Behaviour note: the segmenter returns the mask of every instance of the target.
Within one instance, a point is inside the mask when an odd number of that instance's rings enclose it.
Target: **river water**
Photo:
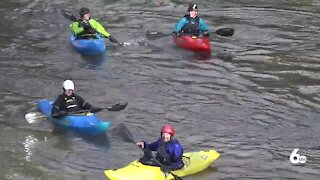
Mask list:
[[[174,25],[185,12],[186,6],[185,1],[155,0],[116,1],[112,0],[79,2],[74,0],[40,1],[15,0],[9,1],[2,0],[0,4],[1,25],[0,42],[0,108],[0,179],[12,180],[41,179],[107,179],[102,172],[106,169],[113,169],[122,167],[141,156],[142,152],[133,144],[126,141],[117,134],[117,125],[123,123],[128,127],[137,140],[153,141],[158,137],[161,126],[166,123],[172,124],[176,130],[176,137],[184,146],[185,151],[197,151],[207,149],[214,149],[221,153],[221,157],[205,171],[185,178],[186,180],[218,179],[320,179],[320,147],[319,143],[320,115],[320,56],[318,43],[320,27],[319,19],[320,0],[295,1],[291,0],[218,0],[212,1],[198,0],[199,12],[213,30],[223,27],[233,27],[236,33],[231,37],[222,37],[211,33],[212,55],[204,59],[192,53],[175,47],[170,37],[164,37],[153,40],[146,40],[144,32],[155,30],[170,34]],[[111,121],[112,127],[105,137],[86,137],[70,133],[54,133],[49,123],[29,124],[25,121],[24,115],[29,112],[37,111],[36,101],[45,98],[55,98],[61,91],[62,80],[72,78],[76,85],[76,92],[96,106],[104,106],[121,101],[128,101],[129,105],[125,110],[117,112],[102,111],[98,116]],[[76,53],[68,42],[70,22],[61,15],[61,9],[66,8],[76,13],[81,6],[89,7],[93,16],[106,26],[108,31],[117,38],[130,45],[122,47],[115,46],[108,42],[108,49],[104,57],[83,57]],[[288,158],[296,147],[299,154],[307,157],[307,162],[303,164],[293,165]]]

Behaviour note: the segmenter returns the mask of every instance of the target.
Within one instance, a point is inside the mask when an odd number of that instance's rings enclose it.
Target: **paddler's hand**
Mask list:
[[[111,41],[109,42],[118,43],[119,43],[118,40],[117,40],[113,37],[111,35],[107,38]]]
[[[91,27],[89,22],[86,20],[82,20],[81,23],[82,27],[87,28]]]
[[[178,37],[178,33],[177,32],[173,32],[172,34],[173,38],[174,38]]]
[[[82,21],[80,22],[82,23],[80,23],[83,28],[85,32],[85,33],[90,34],[95,34],[96,32],[96,30],[92,28],[89,22],[90,21],[84,20]]]
[[[144,142],[140,141],[142,142],[137,142],[136,145],[141,148],[144,149]]]
[[[209,31],[204,31],[203,34],[204,37],[209,37]]]

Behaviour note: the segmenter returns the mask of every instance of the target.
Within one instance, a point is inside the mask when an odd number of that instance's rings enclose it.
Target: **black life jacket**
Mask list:
[[[73,93],[71,96],[66,96],[65,94],[64,99],[66,106],[67,112],[71,112],[80,111],[81,109],[78,104],[76,97]]]
[[[182,28],[181,32],[187,34],[196,35],[200,35],[200,27],[199,29],[200,21],[199,23],[200,19],[197,15],[195,18],[192,18],[188,15],[183,16],[187,19],[188,23]]]
[[[174,162],[173,161],[171,157],[169,153],[168,155],[167,149],[167,146],[172,143],[178,143],[178,141],[174,139],[166,143],[164,142],[161,143],[157,150],[156,157],[157,160],[161,163],[166,165],[170,165]]]

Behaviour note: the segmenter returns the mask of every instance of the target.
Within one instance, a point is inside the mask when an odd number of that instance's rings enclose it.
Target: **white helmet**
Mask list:
[[[66,90],[70,90],[68,89],[74,90],[74,83],[70,80],[65,80],[63,83],[63,88]]]

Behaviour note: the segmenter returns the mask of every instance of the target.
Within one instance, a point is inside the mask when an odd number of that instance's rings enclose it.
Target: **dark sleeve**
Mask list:
[[[156,151],[158,148],[160,144],[160,140],[162,139],[158,139],[158,140],[150,144],[149,144],[145,142],[144,141],[145,145],[145,148],[150,149],[152,151]]]
[[[54,101],[51,112],[51,115],[56,114],[60,113],[59,112],[64,110],[62,103],[63,99],[61,95],[59,95],[55,101]]]
[[[179,33],[186,24],[188,22],[186,18],[184,17],[181,19],[180,20],[175,26],[173,30],[173,32]]]
[[[87,102],[85,102],[85,101],[81,96],[74,94],[77,100],[77,103],[80,108],[84,110],[87,110],[91,109],[92,105]]]
[[[182,160],[183,152],[183,148],[181,144],[177,141],[171,145],[169,150],[171,155],[172,165],[171,164],[171,169],[174,169],[181,168],[181,167],[183,164]]]
[[[201,31],[201,32],[208,31],[209,28],[205,21],[201,18],[199,20],[199,27]]]

